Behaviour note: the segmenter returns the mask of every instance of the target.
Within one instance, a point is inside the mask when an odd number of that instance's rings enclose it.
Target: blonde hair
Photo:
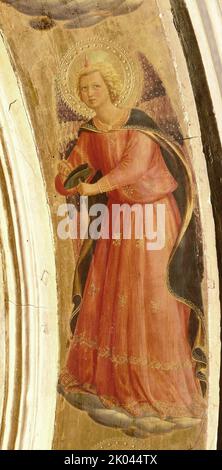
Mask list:
[[[78,93],[81,99],[80,82],[81,78],[90,74],[94,72],[99,72],[101,75],[108,89],[110,96],[111,101],[114,103],[118,103],[121,94],[122,88],[122,82],[118,74],[112,65],[105,62],[99,62],[92,65],[90,65],[81,70],[78,77]]]

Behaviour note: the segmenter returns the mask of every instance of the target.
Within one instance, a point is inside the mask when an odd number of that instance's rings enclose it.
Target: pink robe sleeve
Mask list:
[[[66,161],[70,163],[73,168],[73,169],[84,163],[89,163],[89,157],[90,147],[89,138],[89,134],[85,132],[82,132],[77,142]],[[55,187],[58,192],[63,195],[67,196],[75,193],[76,192],[76,188],[70,189],[65,189],[65,188],[59,173],[55,179]]]
[[[145,175],[152,165],[157,147],[157,144],[151,139],[147,136],[141,132],[136,131],[132,130],[129,141],[127,147],[123,156],[121,160],[118,165],[109,172],[105,177],[108,183],[112,189],[117,189],[123,186],[136,183],[138,179]]]

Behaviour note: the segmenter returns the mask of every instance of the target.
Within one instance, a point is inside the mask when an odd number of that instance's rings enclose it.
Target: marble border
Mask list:
[[[1,163],[0,167],[1,179],[0,195],[1,217],[0,237],[1,241],[1,254],[3,265],[1,280],[1,290],[4,294],[1,304],[1,316],[5,317],[1,327],[0,348],[5,359],[4,375],[0,392],[0,411],[2,418],[2,424],[0,435],[2,449],[50,449],[53,437],[56,400],[56,391],[58,360],[58,331],[56,274],[53,233],[45,186],[32,128],[20,82],[14,71],[16,69],[4,36],[0,34],[0,64],[4,74],[0,73],[0,126],[1,130],[0,147]]]

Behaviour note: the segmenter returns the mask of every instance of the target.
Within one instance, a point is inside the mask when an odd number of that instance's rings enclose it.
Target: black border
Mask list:
[[[209,464],[218,466],[221,462],[222,453],[218,451],[170,451],[148,450],[135,451],[125,450],[116,450],[103,451],[99,450],[83,451],[70,450],[64,451],[43,451],[39,450],[21,451],[1,451],[0,456],[1,468],[5,469],[13,464],[18,465],[24,465],[24,468],[38,468],[42,465],[47,468],[53,468],[53,470],[59,468],[74,469],[76,464],[79,465],[75,468],[80,468],[83,466],[89,468],[100,468],[102,463],[113,468],[114,465],[128,465],[132,468],[136,467],[143,468],[144,464],[147,469],[152,464],[154,469],[160,466],[175,468],[191,464],[205,466]],[[96,459],[96,465],[92,465],[92,460]]]

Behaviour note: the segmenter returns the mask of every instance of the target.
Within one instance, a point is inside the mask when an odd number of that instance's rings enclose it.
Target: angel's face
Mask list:
[[[101,75],[100,72],[96,71],[83,76],[80,79],[79,87],[80,91],[80,96],[83,102],[90,108],[94,110],[101,107],[108,101],[110,101],[110,97],[108,88]]]

